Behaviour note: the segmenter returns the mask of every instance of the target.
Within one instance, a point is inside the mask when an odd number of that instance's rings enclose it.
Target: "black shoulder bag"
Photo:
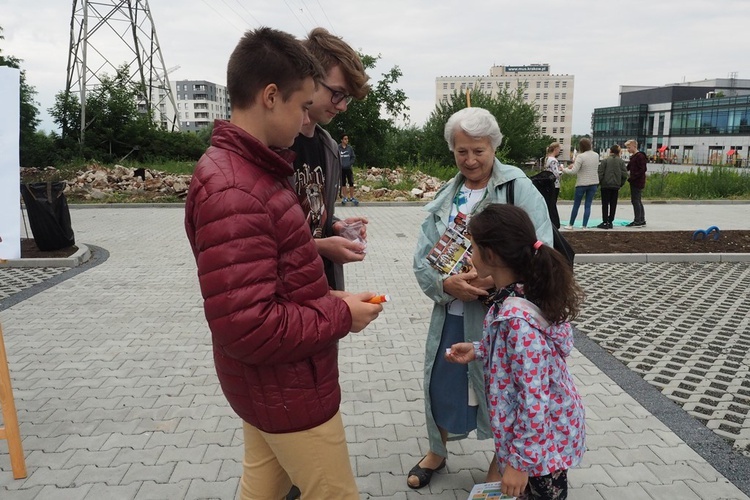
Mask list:
[[[553,247],[564,256],[572,268],[574,263],[575,253],[573,248],[556,227],[552,224],[553,238]],[[512,180],[506,184],[506,203],[510,204],[514,204],[514,180]]]

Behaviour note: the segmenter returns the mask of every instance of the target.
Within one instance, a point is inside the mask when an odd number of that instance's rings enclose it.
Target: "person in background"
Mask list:
[[[444,354],[447,361],[465,364],[475,359],[483,361],[485,390],[484,395],[490,410],[497,462],[502,471],[501,492],[507,495],[526,499],[559,500],[567,499],[567,471],[581,462],[585,449],[585,413],[582,400],[566,362],[573,348],[573,330],[569,321],[577,316],[584,297],[583,290],[576,284],[571,267],[561,254],[537,239],[535,228],[525,211],[515,206],[494,203],[472,218],[469,224],[473,250],[472,261],[480,278],[491,277],[498,289],[484,320],[484,331],[481,341],[456,343]]]
[[[610,155],[601,161],[598,168],[599,183],[601,187],[602,217],[602,222],[596,227],[600,229],[612,229],[618,201],[619,190],[626,182],[628,175],[625,162],[620,157],[620,147],[616,144],[610,148]]]
[[[560,179],[562,172],[562,168],[557,158],[560,152],[561,147],[558,142],[554,142],[547,147],[547,156],[545,165],[545,169],[551,172],[555,177],[553,201],[548,205],[550,213],[550,218],[553,225],[558,229],[560,228],[560,222],[559,213],[557,207],[557,202],[559,197],[560,187]]]
[[[353,149],[349,143],[349,139],[347,135],[344,134],[339,145],[339,157],[342,169],[341,174],[341,183],[342,205],[344,205],[348,202],[352,202],[356,207],[359,203],[358,201],[354,196],[354,187],[353,166],[356,156]],[[348,185],[349,198],[345,196],[344,190],[347,189],[347,183]]]
[[[312,30],[302,42],[324,68],[324,76],[314,93],[313,102],[309,109],[310,121],[303,126],[292,147],[295,153],[293,182],[319,251],[323,259],[329,284],[334,290],[344,290],[344,279],[343,264],[365,259],[365,244],[340,236],[347,226],[360,223],[360,239],[366,242],[366,225],[368,221],[365,217],[351,217],[340,221],[334,214],[336,199],[340,191],[341,170],[338,145],[321,125],[329,124],[339,113],[345,112],[352,99],[363,99],[369,91],[368,76],[356,51],[340,38],[319,27]]]
[[[577,174],[576,184],[573,207],[571,213],[569,223],[565,228],[569,230],[573,229],[580,205],[583,198],[585,195],[585,201],[584,214],[582,223],[583,229],[587,228],[588,221],[590,216],[591,208],[598,186],[598,177],[599,155],[595,152],[591,150],[592,146],[591,140],[587,138],[582,138],[579,142],[579,153],[576,157],[571,167],[564,167],[563,172],[567,174]]]
[[[338,341],[350,332],[359,332],[380,314],[382,306],[365,302],[376,295],[368,292],[354,294],[330,291],[321,260],[304,213],[288,181],[293,172],[289,148],[303,125],[308,124],[316,83],[324,75],[319,62],[291,35],[268,27],[246,32],[228,59],[227,86],[232,108],[231,121],[215,121],[210,146],[196,165],[185,204],[185,229],[196,263],[204,309],[212,337],[214,362],[221,388],[233,410],[243,419],[244,457],[239,499],[282,499],[295,481],[310,498],[360,499],[352,470],[340,411],[341,391],[338,378]]]
[[[644,153],[638,150],[638,142],[633,139],[626,141],[625,145],[630,155],[630,159],[626,167],[629,173],[628,182],[630,183],[631,195],[631,202],[633,206],[634,214],[634,220],[630,223],[626,225],[629,227],[641,227],[646,225],[645,214],[645,210],[642,201],[642,192],[646,185],[647,157]]]
[[[447,454],[446,440],[464,439],[475,428],[479,439],[491,439],[489,416],[483,392],[482,366],[459,366],[447,362],[444,357],[445,349],[457,342],[480,340],[482,331],[482,322],[486,309],[481,299],[485,299],[493,285],[491,278],[479,278],[474,270],[447,276],[429,264],[427,257],[453,220],[472,217],[490,203],[506,203],[509,183],[514,184],[514,203],[526,211],[534,222],[538,238],[551,245],[553,241],[552,226],[544,198],[521,169],[501,163],[494,155],[503,137],[495,117],[485,109],[470,106],[455,113],[446,122],[444,134],[449,149],[453,151],[458,173],[438,191],[433,201],[424,208],[428,213],[421,227],[413,259],[413,270],[421,289],[433,301],[431,318],[425,344],[424,385],[425,416],[430,451],[408,472],[407,485],[414,489],[427,486],[435,472],[445,467]],[[495,459],[488,468],[487,481],[497,481],[500,477]]]

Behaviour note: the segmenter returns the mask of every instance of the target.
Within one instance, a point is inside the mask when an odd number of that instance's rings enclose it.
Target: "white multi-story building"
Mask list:
[[[161,122],[164,127],[171,128],[169,120],[173,115],[178,120],[180,131],[188,131],[195,132],[209,126],[216,119],[230,119],[230,102],[226,87],[215,83],[203,80],[179,80],[171,83],[177,109],[173,111],[171,104],[168,100],[160,105],[161,117]]]
[[[464,93],[468,90],[479,90],[495,95],[501,90],[515,91],[519,86],[523,88],[523,100],[536,105],[540,115],[539,127],[542,134],[554,137],[562,146],[563,155],[571,149],[574,79],[574,75],[550,75],[549,64],[532,64],[521,66],[492,66],[489,76],[448,76],[436,78],[436,102],[448,101],[454,92]]]

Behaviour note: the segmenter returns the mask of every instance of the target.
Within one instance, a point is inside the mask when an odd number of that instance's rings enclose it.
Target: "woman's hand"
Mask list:
[[[451,347],[445,354],[445,359],[450,362],[462,364],[466,364],[476,359],[473,343],[465,342],[453,344]]]
[[[528,473],[520,471],[508,465],[506,465],[501,482],[501,492],[506,495],[517,497],[521,496],[525,490],[528,483]]]
[[[480,297],[488,296],[488,291],[482,288],[473,285],[470,283],[477,279],[477,274],[474,270],[469,272],[456,274],[449,277],[443,281],[443,288],[444,292],[464,302],[470,302],[476,300]]]

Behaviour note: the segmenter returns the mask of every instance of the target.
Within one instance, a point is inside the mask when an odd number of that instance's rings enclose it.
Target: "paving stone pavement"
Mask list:
[[[106,260],[0,311],[29,474],[25,480],[13,480],[5,446],[0,443],[0,499],[160,499],[235,498],[241,467],[241,427],[218,389],[192,256],[182,229],[182,209],[145,207],[71,210],[77,240],[108,251]],[[674,354],[700,352],[694,366],[707,375],[690,374],[703,381],[709,373],[735,370],[721,397],[723,403],[743,394],[748,362],[738,360],[747,329],[746,263],[696,268],[686,265],[684,274],[674,276],[668,264],[580,264],[576,272],[591,295],[579,324],[580,331],[570,364],[587,409],[588,450],[581,467],[570,472],[571,499],[747,499],[750,488],[750,461],[700,424],[691,415],[706,419],[702,411],[686,413],[636,375],[633,370],[674,381],[663,370],[683,374],[667,361]],[[353,467],[363,498],[412,498],[465,499],[474,481],[481,481],[491,454],[491,442],[471,439],[450,444],[447,470],[436,475],[428,488],[414,492],[405,486],[405,474],[427,450],[422,402],[422,359],[430,306],[411,275],[411,255],[424,214],[419,207],[361,207],[339,209],[339,216],[362,214],[370,217],[368,256],[365,262],[346,266],[349,290],[367,289],[393,296],[382,315],[362,333],[350,335],[341,342],[340,365],[344,396],[342,407]],[[615,353],[637,353],[631,371],[588,338],[594,338]],[[620,305],[614,319],[599,322],[608,300]],[[688,279],[692,272],[709,273],[707,290]],[[716,330],[711,298],[717,313],[728,312],[724,329]],[[676,313],[686,314],[700,297],[691,321]],[[717,354],[714,348],[723,341],[732,344]],[[742,414],[727,403],[724,414]],[[627,333],[616,339],[613,324]],[[663,305],[652,305],[664,296],[672,298]],[[675,363],[691,367],[690,357]],[[700,335],[712,337],[699,346]],[[725,305],[729,288],[734,297]],[[639,342],[639,331],[650,342]],[[641,343],[664,344],[663,349]],[[703,387],[685,377],[685,383]],[[641,315],[630,320],[631,310]]]

